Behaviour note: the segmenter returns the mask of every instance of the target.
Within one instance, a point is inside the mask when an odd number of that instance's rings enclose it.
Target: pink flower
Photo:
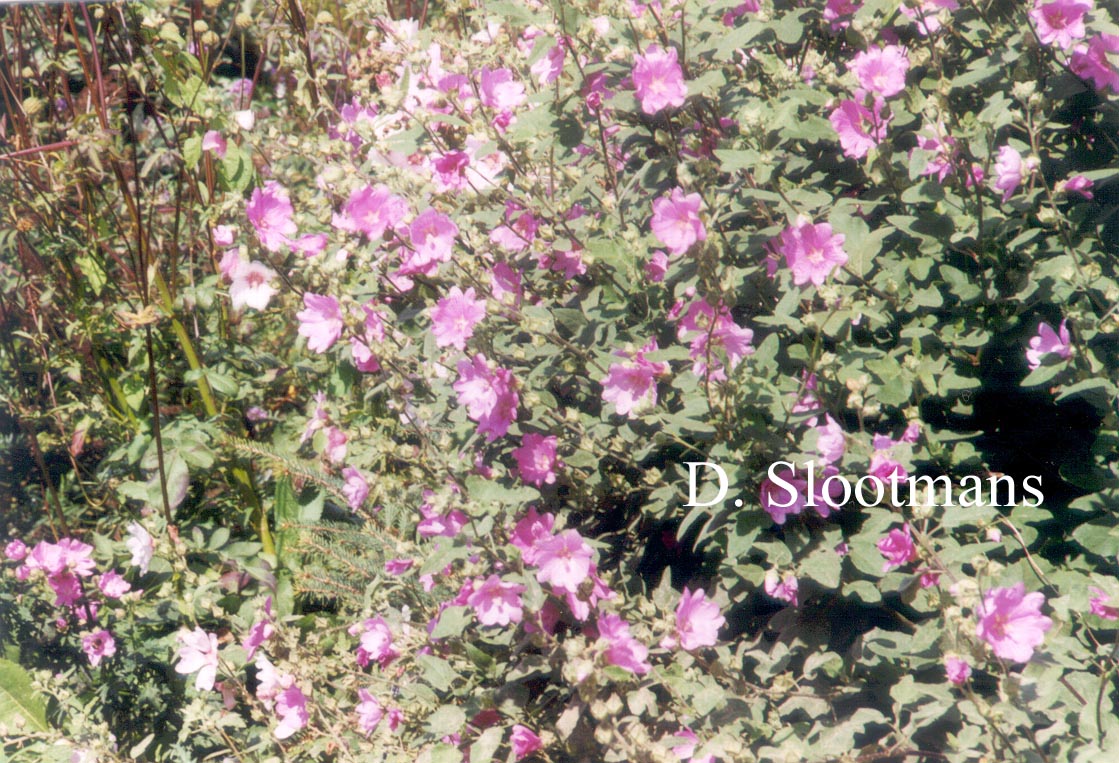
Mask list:
[[[846,237],[842,234],[833,234],[829,223],[811,224],[807,217],[800,215],[793,226],[787,228],[781,233],[779,250],[784,256],[793,276],[794,285],[801,286],[810,282],[820,287],[836,267],[841,267],[847,263],[849,257],[842,247]]]
[[[629,363],[615,363],[608,368],[607,375],[601,382],[603,386],[603,401],[615,404],[615,411],[618,415],[629,416],[634,413],[639,414],[657,404],[656,378],[669,372],[668,363],[647,361],[644,356],[647,352],[655,352],[658,348],[655,339],[651,339],[642,349],[633,354],[633,361]]]
[[[776,569],[769,569],[766,574],[764,580],[764,590],[766,594],[774,598],[785,601],[796,607],[799,602],[799,583],[794,574],[790,572],[779,574]]]
[[[995,168],[996,179],[993,185],[995,189],[1003,191],[1003,200],[1004,204],[1014,193],[1022,182],[1028,177],[1036,166],[1036,160],[1024,160],[1019,152],[1009,146],[1002,146],[999,150]]]
[[[482,105],[501,111],[514,109],[525,101],[525,89],[523,84],[515,80],[511,71],[506,68],[491,69],[483,67],[480,73],[480,92]]]
[[[344,432],[335,426],[330,426],[325,429],[325,435],[324,454],[329,461],[333,464],[339,464],[345,460],[347,449],[347,443],[348,439]]]
[[[1107,592],[1097,587],[1091,587],[1090,590],[1092,596],[1089,602],[1090,612],[1095,615],[1104,619],[1112,621],[1119,620],[1119,608],[1111,603],[1111,598]]]
[[[212,229],[212,235],[215,246],[220,247],[228,247],[233,244],[235,237],[235,231],[231,226],[225,225],[218,225]]]
[[[344,327],[344,322],[339,303],[335,298],[306,292],[302,297],[306,309],[300,312],[296,316],[300,322],[298,333],[308,339],[308,349],[320,354],[325,352],[338,340]]]
[[[848,99],[841,102],[829,115],[829,120],[838,135],[844,155],[849,158],[860,159],[885,139],[889,120],[883,120],[881,114],[884,103],[881,98],[875,98],[872,111],[857,101]]]
[[[518,476],[525,482],[539,487],[545,484],[554,484],[556,480],[556,469],[559,468],[556,449],[558,441],[556,436],[545,436],[535,433],[528,433],[523,436],[521,446],[513,450],[512,454],[517,463]]]
[[[655,114],[666,108],[683,106],[687,95],[687,90],[682,69],[678,61],[677,51],[671,47],[666,50],[657,45],[651,45],[646,48],[644,55],[635,55],[632,75],[637,97],[640,101],[642,110],[645,114]]]
[[[714,646],[718,640],[718,631],[725,623],[725,619],[716,603],[707,599],[704,591],[700,588],[693,592],[685,587],[676,610],[676,635],[680,648],[690,651],[706,646]]]
[[[127,526],[128,536],[125,542],[127,548],[131,554],[130,564],[139,568],[141,574],[146,574],[154,551],[153,539],[143,526],[136,522],[132,522]]]
[[[440,537],[455,537],[469,520],[459,509],[449,510],[446,514],[439,514],[430,504],[423,504],[420,509],[423,518],[417,525],[417,531],[422,538]]]
[[[621,667],[637,675],[643,675],[651,671],[651,665],[647,662],[648,648],[634,639],[630,633],[628,624],[619,616],[612,614],[600,615],[597,623],[599,639],[608,643],[604,656],[607,664]]]
[[[917,147],[922,150],[934,153],[920,174],[924,176],[936,176],[939,182],[943,183],[952,171],[956,157],[956,140],[945,132],[944,126],[938,123],[935,127],[927,127],[926,132],[932,135],[917,133]]]
[[[553,533],[554,518],[552,514],[539,515],[534,507],[529,507],[525,516],[517,522],[510,537],[510,543],[521,551],[523,560],[526,565],[537,565],[537,548],[539,543],[552,537]]]
[[[832,31],[837,31],[850,26],[850,17],[859,10],[862,4],[861,0],[827,0],[823,13],[823,19],[828,22]]]
[[[887,572],[917,559],[918,557],[916,548],[912,538],[910,526],[906,522],[901,529],[893,529],[883,538],[877,542],[876,546],[886,559],[883,565],[883,572]]]
[[[467,604],[475,609],[479,622],[484,626],[504,626],[521,621],[523,615],[521,596],[525,589],[524,585],[506,582],[496,575],[491,575],[471,593],[467,600]]]
[[[97,667],[103,658],[113,656],[116,651],[115,639],[108,630],[101,629],[82,638],[82,647],[88,658],[92,667]]]
[[[1068,360],[1072,356],[1071,339],[1066,320],[1062,320],[1059,326],[1059,331],[1055,331],[1049,324],[1043,322],[1039,324],[1037,334],[1029,340],[1029,349],[1025,352],[1030,371],[1040,368],[1046,355],[1055,355],[1064,360]]]
[[[972,669],[968,662],[963,658],[953,655],[949,655],[944,658],[944,663],[948,680],[955,685],[961,685],[965,683],[971,675]]]
[[[468,417],[478,423],[478,432],[485,435],[488,443],[504,435],[516,418],[519,399],[516,389],[516,383],[511,371],[500,367],[492,368],[484,356],[478,353],[472,360],[460,360],[457,365],[459,380],[452,385],[457,394],[458,404],[466,406]]]
[[[383,342],[385,338],[385,329],[383,320],[375,308],[373,301],[362,306],[365,316],[363,337],[351,336],[351,355],[356,368],[363,373],[373,373],[379,371],[381,367],[372,349],[373,345]]]
[[[404,722],[404,713],[398,708],[391,708],[387,714],[387,724],[390,730],[391,731],[395,732],[399,726]]]
[[[257,650],[274,635],[275,629],[271,621],[271,606],[272,600],[270,596],[266,598],[264,609],[264,617],[254,623],[246,634],[242,642],[242,646],[246,651],[247,659],[252,660]]]
[[[1119,73],[1109,60],[1108,56],[1119,52],[1119,35],[1100,33],[1091,39],[1087,45],[1077,45],[1069,60],[1069,68],[1081,78],[1088,79],[1101,91],[1109,89],[1114,93],[1119,93]]]
[[[476,299],[474,287],[468,288],[465,293],[457,286],[453,286],[447,295],[428,311],[432,321],[432,332],[439,347],[453,346],[459,350],[464,350],[467,341],[472,337],[475,326],[486,316],[485,300]]]
[[[1032,658],[1034,651],[1044,641],[1044,635],[1052,626],[1052,620],[1039,612],[1046,599],[1040,592],[1025,593],[1025,583],[1018,583],[1011,587],[1000,587],[989,590],[977,610],[976,636],[991,646],[994,653],[997,657],[1015,662],[1027,662]]]
[[[944,10],[956,10],[960,7],[957,0],[924,0],[915,7],[910,7],[904,4],[900,7],[901,12],[915,23],[921,36],[927,36],[935,33],[942,27],[940,12]]]
[[[177,638],[182,646],[178,651],[179,660],[175,667],[176,673],[185,674],[197,672],[195,687],[198,691],[208,691],[213,688],[218,667],[218,642],[215,634],[209,633],[196,626],[193,631],[180,633]]]
[[[1076,175],[1057,183],[1054,190],[1058,193],[1076,193],[1089,200],[1093,199],[1094,195],[1090,189],[1094,186],[1094,182],[1090,179],[1083,175]]]
[[[538,735],[528,728],[520,724],[516,724],[512,727],[510,741],[515,758],[518,761],[539,750],[543,747],[542,741]]]
[[[548,584],[559,591],[577,593],[581,585],[591,574],[594,566],[593,559],[593,551],[576,530],[568,529],[556,535],[537,539],[534,545],[534,562],[539,568],[535,576],[539,582]]]
[[[17,562],[23,560],[28,555],[28,548],[21,540],[15,539],[6,544],[5,549],[5,555],[8,560]]]
[[[437,271],[439,263],[451,260],[454,242],[459,230],[450,218],[430,207],[415,218],[409,228],[410,240],[413,248],[407,251],[399,271],[401,275],[421,274],[434,275]]]
[[[706,240],[706,231],[698,212],[703,201],[698,193],[686,194],[679,188],[674,188],[668,197],[661,197],[653,200],[653,214],[650,224],[651,230],[672,254],[684,254],[695,242]]]
[[[711,754],[700,757],[695,757],[695,750],[699,742],[697,735],[691,729],[684,727],[672,736],[683,741],[672,748],[672,751],[680,761],[689,761],[689,763],[715,763],[715,757]]]
[[[470,155],[462,151],[450,151],[441,156],[432,163],[437,190],[441,192],[462,190],[469,185],[465,177],[465,171],[470,163]]]
[[[646,277],[650,282],[659,283],[663,281],[668,269],[668,258],[664,251],[659,250],[655,250],[651,256],[644,269]]]
[[[856,54],[851,63],[851,68],[862,88],[877,96],[889,98],[903,91],[905,87],[905,79],[909,64],[905,49],[895,45],[888,45],[883,48],[870,46],[867,51]]]
[[[414,560],[406,558],[399,558],[386,561],[384,567],[386,573],[395,576],[399,576],[411,568],[414,564]]]
[[[843,428],[827,413],[825,425],[816,427],[817,441],[816,446],[822,462],[826,464],[832,464],[838,462],[844,455],[846,447],[846,437]]]
[[[729,370],[733,370],[744,358],[756,352],[752,345],[753,333],[751,329],[738,326],[734,321],[728,308],[724,305],[719,306],[718,312],[703,298],[691,303],[677,327],[677,337],[684,342],[688,336],[694,334],[690,344],[690,356],[693,360],[692,372],[699,377],[708,376],[710,361],[710,380],[715,381],[726,381],[726,371],[715,352],[720,347],[727,355]]]
[[[557,80],[562,72],[566,54],[565,47],[562,43],[554,46],[542,57],[530,67],[531,73],[542,86],[550,85]]]
[[[362,233],[372,240],[381,238],[387,229],[392,227],[408,213],[407,202],[391,193],[385,185],[378,185],[374,187],[366,185],[361,188],[352,191],[340,214],[334,214],[332,225],[339,230]]]
[[[352,511],[358,511],[367,498],[369,491],[368,483],[360,471],[353,467],[345,467],[342,472],[345,483],[342,490],[347,500],[347,504]]]
[[[277,289],[271,285],[277,274],[270,268],[258,262],[250,262],[241,265],[233,275],[230,290],[231,303],[234,310],[239,310],[245,307],[250,307],[257,310],[265,310],[272,296],[277,293]]]
[[[358,719],[358,725],[367,737],[377,728],[384,715],[384,709],[380,702],[367,690],[363,688],[358,690],[359,703],[355,709]]]
[[[555,247],[545,252],[540,258],[539,267],[562,273],[565,279],[570,280],[587,272],[587,268],[581,257],[582,248],[575,245],[569,245],[569,248],[563,248]]]
[[[111,570],[102,574],[99,579],[98,586],[103,595],[111,599],[118,599],[132,589],[130,585],[118,572]]]
[[[364,668],[374,661],[378,662],[383,669],[399,655],[393,648],[392,635],[388,625],[382,617],[369,618],[360,623],[352,625],[348,630],[349,635],[360,636],[357,652],[357,663]]]
[[[292,221],[293,209],[287,191],[276,181],[267,181],[263,188],[258,187],[254,189],[246,208],[246,213],[255,230],[262,245],[270,252],[277,252],[284,246],[290,244],[290,238],[296,234],[298,226]]]
[[[1038,38],[1043,45],[1054,45],[1066,51],[1073,46],[1075,40],[1085,37],[1084,15],[1092,9],[1092,2],[1080,0],[1055,0],[1051,2],[1045,3],[1036,2],[1029,15],[1036,27]]]
[[[292,684],[279,693],[275,700],[275,710],[281,721],[273,732],[276,739],[281,740],[288,738],[308,724],[309,716],[306,706],[306,697],[298,686]]]
[[[213,130],[205,132],[201,144],[202,151],[213,151],[216,156],[220,159],[225,157],[227,150],[227,143],[219,131]]]

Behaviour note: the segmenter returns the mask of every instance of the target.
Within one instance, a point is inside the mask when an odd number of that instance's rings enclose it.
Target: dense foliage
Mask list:
[[[0,579],[0,757],[17,761],[207,760],[574,761],[1096,761],[1119,747],[1119,518],[1117,193],[1119,26],[1091,0],[864,0],[389,2],[140,3],[0,9],[0,195],[0,376],[5,542]]]

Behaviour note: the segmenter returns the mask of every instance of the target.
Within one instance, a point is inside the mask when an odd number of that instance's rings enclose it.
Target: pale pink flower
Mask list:
[[[235,232],[232,226],[225,225],[217,225],[212,230],[212,235],[215,246],[220,247],[228,247],[232,245],[235,239]]]
[[[342,474],[345,482],[342,491],[347,501],[348,507],[353,511],[358,511],[366,500],[370,489],[367,481],[358,469],[348,466],[343,469]]]
[[[387,229],[395,226],[408,212],[407,202],[396,196],[384,185],[370,186],[366,185],[358,189],[352,191],[340,214],[334,214],[332,225],[339,230],[362,233],[372,240],[381,238]]]
[[[273,733],[276,739],[280,740],[287,739],[299,730],[306,726],[309,720],[309,714],[306,707],[306,697],[298,686],[292,684],[279,693],[275,699],[275,710],[280,722]]]
[[[526,98],[524,85],[514,79],[512,72],[506,68],[490,69],[484,66],[479,73],[481,104],[500,111],[512,110],[524,103]]]
[[[358,718],[358,724],[367,738],[376,728],[384,716],[384,709],[380,702],[366,689],[362,688],[358,690],[359,704],[355,707],[355,712]]]
[[[371,301],[361,307],[366,315],[363,327],[363,334],[360,338],[356,336],[351,337],[351,355],[356,368],[363,373],[373,373],[379,371],[381,367],[372,349],[374,345],[383,342],[385,338],[385,330],[384,321],[375,308],[375,303]]]
[[[991,646],[996,657],[1015,662],[1027,662],[1032,658],[1034,651],[1044,640],[1044,635],[1052,626],[1052,620],[1040,611],[1046,600],[1041,592],[1025,593],[1025,584],[1020,582],[1011,587],[1000,587],[989,590],[977,610],[976,636]]]
[[[825,420],[825,425],[816,427],[817,435],[816,448],[822,462],[826,464],[833,464],[842,459],[846,449],[846,436],[842,427],[827,413]]]
[[[1071,339],[1066,320],[1062,320],[1057,332],[1047,323],[1039,323],[1037,334],[1029,340],[1029,349],[1025,350],[1028,364],[1031,371],[1039,368],[1047,355],[1054,355],[1064,360],[1068,360],[1072,356]]]
[[[591,574],[594,566],[592,549],[575,529],[568,529],[556,535],[537,539],[534,545],[534,562],[539,568],[535,576],[539,582],[548,584],[560,591],[576,593],[581,585]]]
[[[837,233],[833,234],[831,225],[827,223],[812,224],[806,216],[800,215],[793,226],[787,228],[781,233],[779,250],[784,256],[793,276],[794,285],[801,286],[810,282],[820,287],[836,267],[841,267],[847,263],[849,257],[842,247],[846,236]]]
[[[224,158],[227,152],[227,143],[221,133],[215,130],[205,132],[201,144],[202,151],[212,151],[220,159]]]
[[[676,641],[683,650],[690,651],[707,646],[714,646],[718,640],[718,631],[725,623],[725,619],[716,603],[707,599],[704,590],[698,589],[694,592],[685,587],[675,613]]]
[[[952,655],[948,655],[943,659],[948,680],[955,685],[963,685],[968,679],[972,672],[970,664],[964,659],[958,656]]]
[[[98,586],[103,595],[111,599],[118,599],[131,590],[131,585],[118,573],[114,569],[104,573],[99,577]]]
[[[116,651],[115,640],[109,631],[102,629],[82,637],[82,647],[92,667],[97,667],[103,658],[113,656]]]
[[[686,194],[679,188],[674,188],[668,197],[662,196],[653,201],[653,215],[650,222],[651,230],[671,254],[684,254],[695,242],[706,240],[706,230],[699,215],[702,199],[698,193]]]
[[[178,662],[175,667],[176,672],[183,674],[196,673],[195,688],[199,691],[208,691],[213,688],[219,663],[217,638],[215,634],[209,633],[196,626],[193,631],[180,633],[178,637],[181,647],[178,651]]]
[[[545,86],[549,85],[556,81],[562,72],[566,53],[564,44],[560,43],[549,49],[546,54],[530,67],[530,71],[540,85]]]
[[[246,109],[233,112],[233,117],[236,124],[243,130],[247,132],[254,128],[256,119],[255,112],[251,109]]]
[[[152,538],[143,526],[136,522],[132,522],[127,527],[128,535],[125,544],[131,555],[130,565],[140,568],[140,574],[146,574],[154,552],[154,543]]]
[[[640,414],[656,405],[657,400],[656,379],[669,372],[668,363],[647,361],[644,356],[649,352],[655,352],[658,348],[655,339],[651,339],[643,348],[632,355],[632,362],[611,364],[608,369],[606,378],[602,379],[604,401],[615,405],[615,412],[619,415],[632,417],[634,413]]]
[[[917,550],[912,538],[910,526],[906,522],[901,529],[893,529],[875,544],[878,549],[886,559],[883,565],[883,573],[918,559]]]
[[[478,423],[478,432],[485,435],[488,443],[504,435],[516,418],[519,399],[516,389],[516,382],[511,371],[500,367],[492,368],[484,356],[478,353],[472,360],[460,360],[457,365],[459,379],[453,385],[459,404],[467,407],[467,416]]]
[[[1003,191],[1002,201],[1005,203],[1015,192],[1021,183],[1029,177],[1037,165],[1037,160],[1032,158],[1024,160],[1019,152],[1009,146],[1002,146],[999,150],[995,167],[995,181],[993,185],[996,190]]]
[[[557,436],[545,436],[535,433],[528,433],[523,436],[521,446],[513,450],[512,454],[517,463],[518,476],[525,482],[539,487],[545,484],[554,484],[556,480],[556,471],[559,467],[557,456]]]
[[[655,114],[666,108],[683,106],[687,95],[687,90],[682,69],[679,64],[677,51],[670,46],[666,51],[657,45],[649,45],[643,55],[639,54],[635,56],[632,77],[642,110],[645,114]]]
[[[405,275],[419,274],[434,275],[437,271],[439,263],[451,260],[454,242],[459,230],[449,217],[432,208],[428,208],[419,214],[409,226],[409,233],[412,249],[407,250],[398,274]]]
[[[26,558],[28,553],[28,549],[24,542],[18,539],[14,539],[5,545],[5,557],[9,560],[19,562]]]
[[[851,69],[862,88],[877,96],[889,98],[903,91],[905,87],[905,79],[909,66],[906,50],[902,46],[888,45],[884,47],[872,47],[855,55],[851,63]]]
[[[652,669],[647,660],[648,648],[639,642],[630,634],[629,625],[619,616],[612,614],[600,615],[597,623],[599,638],[608,644],[604,654],[607,664],[621,667],[637,675],[644,675]]]
[[[1069,68],[1081,78],[1090,80],[1100,92],[1109,89],[1114,93],[1119,93],[1119,72],[1108,56],[1119,52],[1119,35],[1100,33],[1094,37],[1085,45],[1077,45],[1069,60]]]
[[[393,647],[393,637],[388,625],[381,616],[373,618],[369,618],[360,623],[352,625],[348,630],[349,635],[359,636],[359,645],[356,652],[358,664],[362,667],[368,666],[371,662],[376,661],[384,668],[399,655]]]
[[[531,754],[542,749],[543,745],[540,737],[527,727],[520,724],[515,724],[511,729],[510,743],[514,754],[515,760],[521,760]]]
[[[470,287],[464,293],[457,285],[450,289],[447,296],[439,300],[436,305],[428,311],[432,322],[432,330],[437,346],[441,347],[452,346],[461,351],[473,334],[475,326],[486,316],[486,304],[484,299],[476,299],[474,287]]]
[[[300,322],[298,333],[308,339],[307,348],[319,354],[326,352],[340,337],[345,324],[339,302],[334,297],[305,292],[303,298],[305,310],[299,312],[296,317]]]
[[[1055,0],[1046,3],[1036,2],[1029,15],[1036,27],[1038,38],[1043,45],[1054,45],[1066,51],[1073,46],[1075,40],[1083,38],[1086,33],[1084,21],[1085,14],[1093,9],[1092,2],[1083,0]]]
[[[767,595],[797,606],[799,602],[799,584],[795,575],[791,571],[783,574],[778,573],[776,569],[769,569],[766,574],[764,580],[764,590]]]
[[[1097,587],[1090,587],[1091,596],[1089,603],[1090,612],[1095,615],[1104,619],[1112,621],[1119,620],[1119,606],[1113,605],[1111,596],[1105,591]]]
[[[848,158],[859,159],[865,157],[870,150],[878,146],[885,139],[889,120],[883,119],[881,112],[885,102],[880,98],[874,98],[873,111],[858,101],[849,99],[843,101],[829,114],[829,120],[838,135],[843,152]]]
[[[290,244],[290,238],[296,234],[298,228],[292,219],[294,211],[286,189],[275,181],[267,181],[263,188],[259,187],[254,189],[246,208],[246,213],[255,230],[262,245],[270,252],[277,252],[284,246]]]
[[[341,463],[345,460],[347,449],[348,438],[342,430],[334,426],[328,426],[324,431],[325,435],[324,454],[331,463],[336,465]]]
[[[479,622],[484,626],[504,626],[521,621],[523,613],[521,595],[525,589],[524,585],[506,582],[496,575],[490,575],[486,580],[476,587],[467,600],[467,604],[474,608]]]
[[[272,297],[278,290],[272,286],[272,282],[276,279],[277,275],[272,269],[261,263],[255,261],[242,264],[233,276],[230,291],[231,302],[234,310],[239,310],[248,307],[258,310],[265,310]]]

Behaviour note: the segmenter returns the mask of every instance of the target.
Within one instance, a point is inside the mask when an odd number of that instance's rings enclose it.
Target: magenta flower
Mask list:
[[[1041,366],[1046,355],[1055,355],[1064,360],[1071,358],[1072,353],[1070,332],[1067,327],[1067,320],[1062,320],[1057,332],[1048,324],[1043,322],[1039,324],[1037,334],[1029,340],[1029,348],[1025,352],[1030,371],[1035,370]]]
[[[392,634],[388,625],[382,617],[378,616],[353,625],[347,630],[350,635],[359,636],[359,645],[356,652],[358,664],[364,668],[374,661],[378,662],[383,669],[399,655],[393,648]]]
[[[118,599],[132,589],[131,585],[118,573],[113,569],[101,575],[98,582],[98,587],[104,596],[111,599]]]
[[[687,311],[680,320],[677,329],[677,336],[683,342],[692,334],[689,356],[693,359],[693,373],[701,377],[708,376],[708,362],[712,362],[709,378],[713,381],[726,381],[726,371],[715,352],[720,347],[727,355],[729,370],[733,370],[745,357],[756,352],[752,344],[753,330],[736,325],[727,306],[720,305],[716,317],[716,310],[703,298],[691,303]]]
[[[82,637],[82,647],[87,656],[92,667],[97,667],[103,658],[113,656],[116,651],[115,641],[111,633],[106,630],[102,629]]]
[[[665,252],[656,249],[651,256],[644,269],[646,277],[650,282],[657,283],[663,282],[664,278],[667,273],[668,265],[668,258]]]
[[[241,265],[233,274],[230,289],[231,304],[234,310],[239,310],[245,307],[249,307],[258,310],[266,309],[271,298],[278,290],[271,285],[277,274],[270,268],[260,262],[249,262]]]
[[[270,252],[277,252],[284,246],[290,244],[290,238],[296,234],[298,228],[292,219],[294,211],[286,189],[275,181],[268,181],[263,188],[258,187],[254,189],[246,208],[248,218],[254,227],[262,246]]]
[[[647,114],[655,114],[666,108],[683,106],[687,95],[687,90],[682,69],[678,61],[677,51],[671,47],[666,50],[657,45],[651,45],[646,48],[644,55],[635,55],[632,75],[637,97],[641,104],[642,111]]]
[[[606,641],[608,645],[604,654],[607,664],[618,666],[637,675],[643,675],[651,671],[651,665],[647,662],[648,648],[632,637],[629,630],[629,625],[619,616],[612,614],[600,615],[597,623],[600,640]]]
[[[909,67],[909,63],[905,49],[894,44],[883,47],[871,47],[864,52],[860,52],[853,57],[850,67],[862,88],[878,97],[889,98],[903,91],[905,87],[905,78]]]
[[[372,240],[381,238],[387,229],[392,227],[408,213],[407,202],[391,193],[385,185],[378,185],[374,187],[366,185],[361,188],[352,191],[340,214],[334,214],[332,225],[337,229],[350,232],[360,232]]]
[[[1090,80],[1100,92],[1109,89],[1114,93],[1119,93],[1119,72],[1109,59],[1109,55],[1119,53],[1119,35],[1100,33],[1094,37],[1085,45],[1077,45],[1069,60],[1069,68],[1081,78]]]
[[[715,763],[715,757],[711,754],[700,757],[695,757],[695,750],[699,743],[698,736],[689,728],[683,727],[672,736],[682,741],[675,746],[671,748],[673,753],[679,760],[691,763]]]
[[[414,564],[414,560],[406,558],[398,558],[386,561],[384,567],[386,573],[395,576],[399,576],[411,568]]]
[[[997,657],[1015,662],[1027,662],[1032,658],[1034,651],[1044,641],[1044,635],[1052,626],[1052,620],[1039,612],[1046,599],[1040,592],[1025,593],[1025,584],[1020,582],[1012,587],[1000,587],[989,590],[977,610],[978,620],[976,630],[977,637],[989,644]]]
[[[1058,193],[1076,193],[1084,198],[1089,200],[1093,199],[1094,195],[1090,189],[1094,186],[1094,182],[1090,179],[1083,175],[1075,175],[1057,183],[1054,190]]]
[[[478,432],[485,435],[488,443],[504,435],[516,418],[519,399],[516,389],[516,382],[511,371],[500,367],[492,368],[484,356],[478,353],[472,360],[460,360],[457,365],[459,380],[453,384],[459,404],[467,407],[467,416],[478,423]]]
[[[957,154],[956,140],[945,132],[944,125],[939,123],[935,126],[926,128],[926,133],[917,133],[917,147],[922,150],[930,152],[934,154],[920,174],[924,176],[936,176],[939,182],[943,183],[953,170]]]
[[[518,761],[543,748],[542,740],[538,735],[528,728],[520,724],[516,724],[512,727],[510,740],[511,746],[516,760]]]
[[[272,618],[271,607],[272,600],[270,596],[266,598],[263,617],[252,625],[242,641],[242,646],[246,651],[247,659],[252,660],[257,650],[274,635],[275,629],[271,622]]]
[[[444,514],[440,514],[429,504],[424,503],[420,508],[423,518],[417,525],[417,531],[422,538],[440,537],[455,537],[461,530],[468,520],[465,514],[459,510],[453,509]]]
[[[28,553],[28,549],[24,542],[18,539],[14,539],[5,545],[5,557],[9,560],[19,562],[26,558]]]
[[[698,193],[686,194],[679,188],[674,188],[668,197],[659,197],[653,201],[653,214],[650,224],[651,230],[672,254],[684,254],[695,242],[706,240],[706,231],[698,212],[703,201]]]
[[[676,639],[681,649],[690,651],[706,646],[714,646],[718,640],[718,631],[725,623],[725,619],[716,603],[706,599],[705,591],[698,589],[692,593],[686,586],[676,610]]]
[[[524,585],[506,582],[496,575],[490,575],[484,582],[477,586],[467,599],[467,604],[474,608],[479,621],[484,626],[504,626],[521,621],[523,613],[521,595],[525,589]]]
[[[178,637],[181,647],[178,651],[178,662],[175,667],[176,672],[183,674],[196,673],[195,688],[199,691],[208,691],[213,688],[218,667],[218,642],[215,634],[209,633],[196,626],[193,631],[180,633]]]
[[[524,482],[540,487],[544,484],[554,484],[556,480],[556,471],[559,467],[557,456],[557,436],[545,436],[535,433],[528,433],[523,436],[521,446],[513,450],[512,454],[517,463],[518,474]]]
[[[901,529],[893,529],[883,538],[877,542],[876,546],[886,559],[883,565],[883,572],[887,572],[917,559],[918,557],[916,548],[912,538],[910,526],[906,522]]]
[[[298,686],[292,684],[279,693],[275,699],[275,710],[280,722],[273,733],[276,739],[280,740],[287,739],[299,730],[306,726],[309,720],[309,714],[306,707],[306,697]]]
[[[944,658],[944,664],[948,680],[955,685],[961,685],[965,683],[971,675],[972,671],[971,667],[967,661],[959,656],[949,655]]]
[[[1039,40],[1043,45],[1055,45],[1063,50],[1067,50],[1073,46],[1075,40],[1083,38],[1086,33],[1084,22],[1084,15],[1092,9],[1092,2],[1081,0],[1054,0],[1046,3],[1036,2],[1029,14],[1030,19],[1034,22]]]
[[[339,303],[336,298],[305,292],[302,298],[306,309],[299,312],[296,316],[300,322],[298,333],[308,339],[308,349],[320,354],[326,352],[340,337],[345,324]]]
[[[512,110],[523,103],[526,97],[524,85],[514,79],[512,72],[506,68],[490,69],[484,66],[479,74],[481,103],[487,107],[501,111]]]
[[[526,565],[537,565],[537,548],[539,543],[553,537],[554,516],[549,513],[542,515],[538,514],[535,507],[530,506],[525,516],[517,522],[510,537],[510,543],[521,551],[523,560]]]
[[[404,275],[418,274],[433,275],[437,272],[439,263],[450,261],[455,238],[459,232],[457,226],[445,215],[430,207],[415,218],[408,229],[412,248],[406,252],[399,274]]]
[[[889,120],[883,120],[881,113],[884,103],[881,98],[874,98],[873,111],[855,100],[844,100],[829,114],[829,120],[838,135],[844,155],[849,158],[860,159],[885,139]]]
[[[783,254],[792,273],[794,284],[800,287],[810,282],[820,287],[836,267],[841,267],[847,263],[849,257],[842,247],[846,237],[842,234],[833,234],[829,223],[812,224],[806,216],[800,215],[793,226],[787,228],[781,233],[778,251]]]
[[[838,31],[850,26],[850,19],[862,6],[861,0],[827,0],[822,16],[829,25],[832,31]]]
[[[475,326],[486,316],[485,299],[475,299],[475,289],[471,287],[464,293],[458,286],[454,286],[444,298],[428,311],[432,321],[432,332],[439,347],[452,346],[461,351],[465,349],[466,342],[472,337]]]
[[[367,738],[376,728],[384,716],[384,709],[380,702],[367,690],[363,688],[358,690],[359,704],[355,707],[355,712],[358,718],[358,724]]]
[[[353,467],[345,467],[342,472],[345,483],[342,489],[343,493],[347,500],[348,507],[355,512],[359,510],[369,494],[369,487],[368,483],[360,471]]]
[[[769,569],[765,575],[763,588],[766,594],[774,598],[784,601],[796,607],[799,602],[799,584],[795,575],[791,571],[783,574],[778,573],[776,569]]]
[[[534,545],[535,552],[533,556],[534,563],[539,567],[536,576],[539,582],[548,584],[559,591],[577,593],[581,585],[591,574],[594,568],[593,551],[577,531],[573,529],[568,529],[556,535],[537,539]]]
[[[1104,619],[1112,621],[1119,620],[1119,608],[1111,603],[1111,598],[1107,592],[1097,587],[1090,587],[1091,596],[1089,603],[1090,612],[1095,615]]]

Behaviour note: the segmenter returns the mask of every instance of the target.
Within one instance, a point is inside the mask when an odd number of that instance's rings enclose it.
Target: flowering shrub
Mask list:
[[[5,445],[29,464],[15,481],[0,591],[0,726],[12,760],[692,760],[1096,760],[1119,744],[1114,624],[1119,615],[1117,491],[1115,196],[1119,28],[1091,2],[842,1],[382,4],[259,3],[253,13],[152,1],[118,6],[18,8],[1,19],[6,56],[27,66],[5,76],[0,174],[12,210],[3,223]]]

